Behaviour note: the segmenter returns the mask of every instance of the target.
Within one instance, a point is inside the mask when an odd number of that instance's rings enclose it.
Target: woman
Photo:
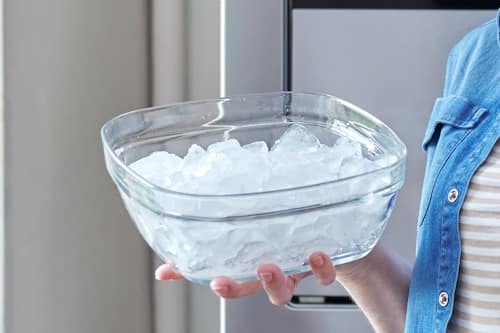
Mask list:
[[[498,140],[500,133],[500,9],[496,19],[485,23],[466,35],[450,52],[443,97],[436,101],[424,138],[423,147],[428,153],[428,157],[418,224],[416,261],[413,268],[401,258],[381,245],[377,245],[369,255],[355,262],[334,267],[326,254],[318,252],[309,256],[312,272],[285,277],[278,266],[271,264],[261,265],[258,270],[259,280],[240,284],[227,278],[217,278],[211,282],[211,289],[221,297],[230,299],[252,294],[263,288],[274,305],[284,305],[289,301],[298,282],[312,273],[320,284],[327,285],[337,280],[346,288],[365,314],[377,332],[500,332],[500,144]],[[157,269],[156,278],[162,280],[183,278],[166,264]]]

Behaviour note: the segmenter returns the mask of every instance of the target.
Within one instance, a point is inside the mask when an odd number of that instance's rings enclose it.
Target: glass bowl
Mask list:
[[[206,284],[216,276],[229,276],[238,281],[255,280],[258,266],[264,263],[276,263],[288,274],[311,270],[307,258],[313,251],[325,251],[336,265],[356,260],[370,252],[380,238],[391,213],[398,192],[404,181],[406,157],[406,147],[390,128],[370,114],[351,104],[333,96],[309,93],[277,92],[184,103],[137,110],[116,117],[103,126],[101,133],[107,170],[115,183],[127,209],[142,236],[155,252],[186,278],[196,283]],[[167,151],[183,157],[193,143],[205,148],[212,143],[235,138],[243,145],[256,141],[265,141],[270,147],[291,124],[303,125],[316,135],[322,144],[333,145],[340,136],[361,143],[363,157],[374,160],[391,155],[391,161],[371,171],[344,178],[311,185],[263,192],[227,195],[201,195],[176,192],[151,183],[129,168],[130,164],[156,151]]]

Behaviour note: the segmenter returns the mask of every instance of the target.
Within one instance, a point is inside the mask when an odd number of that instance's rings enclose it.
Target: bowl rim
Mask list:
[[[115,164],[129,174],[140,184],[154,191],[175,196],[194,198],[217,199],[243,197],[249,198],[257,196],[262,196],[281,193],[291,193],[297,191],[308,189],[319,188],[341,182],[379,172],[396,168],[405,162],[407,155],[407,148],[405,144],[394,131],[381,120],[359,107],[345,100],[329,94],[303,91],[277,91],[273,92],[242,94],[216,98],[165,104],[157,106],[142,108],[126,112],[110,119],[102,126],[100,131],[102,144],[107,155],[110,156]],[[274,96],[284,95],[304,95],[325,97],[338,102],[374,122],[379,124],[387,130],[402,148],[401,156],[394,162],[386,166],[370,171],[361,173],[347,177],[332,180],[313,184],[277,189],[259,192],[251,192],[228,194],[201,194],[175,191],[155,184],[147,180],[141,176],[121,160],[110,146],[105,133],[110,126],[118,120],[135,114],[149,112],[177,107],[185,105],[192,105],[239,100],[243,102],[248,98],[263,96]],[[301,124],[307,124],[306,121]]]

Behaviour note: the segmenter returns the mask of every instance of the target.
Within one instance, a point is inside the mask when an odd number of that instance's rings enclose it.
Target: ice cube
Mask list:
[[[207,148],[207,152],[211,153],[226,152],[232,150],[238,149],[241,147],[239,143],[236,139],[229,139],[229,140],[218,142],[212,144]]]
[[[212,164],[217,158],[215,153],[211,153],[196,145],[194,145],[189,149],[188,153],[184,159],[183,167],[182,171],[187,178],[198,177],[205,175],[212,166]]]
[[[337,155],[340,160],[347,158],[359,159],[362,158],[362,148],[360,143],[351,141],[348,137],[341,137],[337,139],[335,144],[332,148],[332,152]]]
[[[384,154],[374,161],[375,164],[380,167],[385,167],[393,164],[397,161],[397,157],[395,155],[391,154]]]
[[[351,157],[344,160],[340,168],[339,173],[339,178],[346,178],[366,173],[373,170],[377,168],[375,164],[371,161],[367,159],[358,159]]]
[[[171,177],[173,174],[181,169],[183,162],[181,158],[173,154],[163,151],[157,151],[144,158],[140,159],[129,165],[130,168],[142,177],[154,184],[160,186],[169,186],[171,183]]]
[[[317,151],[320,147],[320,143],[317,137],[306,128],[305,126],[296,124],[292,124],[282,135],[274,144],[271,149],[272,152],[312,152]]]
[[[188,175],[192,181],[199,184],[199,194],[210,194],[212,193],[225,194],[226,190],[220,186],[221,180],[233,174],[233,163],[230,157],[223,153],[218,153],[210,152],[201,158],[199,163],[196,168],[192,170],[192,173]]]
[[[185,155],[184,160],[189,159],[187,160],[193,159],[193,160],[198,158],[205,154],[206,152],[203,148],[196,144],[193,144],[188,150],[188,152],[186,156]]]
[[[268,148],[266,143],[263,141],[257,141],[255,142],[254,142],[244,145],[243,148],[249,151],[256,153],[266,153],[268,152]]]
[[[183,160],[182,169],[183,173],[185,174],[189,174],[193,172],[196,168],[200,161],[202,157],[206,155],[206,151],[201,147],[195,144],[193,144],[189,149],[187,154],[186,155]]]

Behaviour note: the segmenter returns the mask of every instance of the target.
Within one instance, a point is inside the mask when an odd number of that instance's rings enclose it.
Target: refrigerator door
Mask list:
[[[393,214],[382,239],[383,243],[412,262],[414,257],[416,223],[426,157],[421,148],[424,131],[435,99],[442,94],[447,55],[453,45],[477,25],[495,17],[497,10],[367,9],[297,8],[283,11],[283,7],[261,0],[238,6],[239,0],[225,5],[226,20],[223,33],[223,86],[222,95],[287,89],[328,93],[346,99],[373,114],[395,130],[408,147],[408,156],[406,182],[397,200]],[[271,305],[263,293],[242,299],[222,302],[222,331],[228,333],[249,333],[262,332],[285,333],[306,332],[310,333],[331,332],[372,332],[370,325],[358,308],[350,302],[346,291],[337,283],[327,288],[319,286],[310,278],[301,283],[290,307],[280,308]],[[237,66],[244,61],[246,66]]]
[[[448,52],[465,34],[479,24],[495,17],[496,11],[412,10],[323,10],[298,9],[293,11],[292,88],[297,91],[320,91],[346,99],[370,112],[390,126],[406,144],[408,149],[407,171],[405,184],[399,195],[390,221],[385,231],[382,242],[404,256],[411,262],[414,256],[416,224],[426,156],[421,147],[422,139],[435,99],[442,94]],[[300,294],[330,293],[313,285],[305,284],[296,292]]]

